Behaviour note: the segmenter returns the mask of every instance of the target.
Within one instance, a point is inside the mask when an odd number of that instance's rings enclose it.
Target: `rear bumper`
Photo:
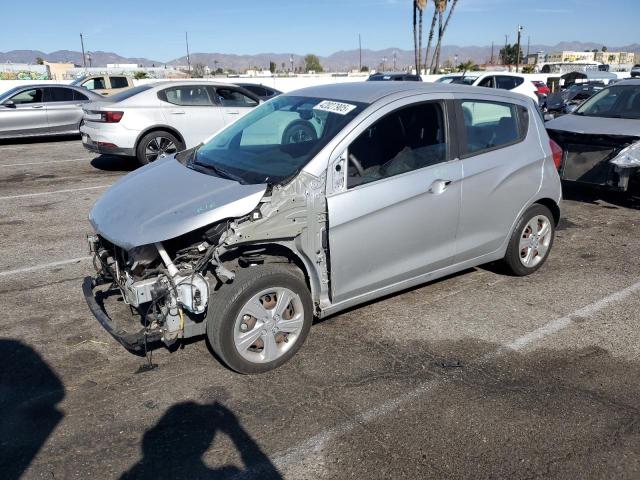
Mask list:
[[[135,154],[134,149],[130,148],[112,147],[101,144],[92,140],[91,137],[83,133],[82,136],[82,142],[84,147],[91,152],[110,155],[129,156],[134,156]]]
[[[117,341],[126,349],[135,354],[145,354],[145,346],[160,340],[162,335],[160,331],[152,332],[147,332],[144,328],[137,332],[131,333],[117,327],[113,321],[106,312],[101,303],[101,292],[94,293],[94,289],[97,287],[95,279],[91,277],[85,277],[82,287],[84,297],[91,312],[104,329]]]
[[[127,156],[135,156],[135,143],[137,136],[136,132],[125,128],[119,124],[97,124],[93,122],[86,122],[81,125],[80,130],[83,146],[88,150],[96,153]]]

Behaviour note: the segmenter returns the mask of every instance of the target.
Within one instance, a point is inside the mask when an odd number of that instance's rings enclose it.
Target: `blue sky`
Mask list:
[[[63,49],[79,50],[79,31],[84,32],[87,50],[112,51],[129,57],[142,57],[165,61],[184,55],[184,31],[189,30],[191,51],[247,54],[278,52],[329,54],[338,50],[357,48],[357,33],[362,34],[364,48],[379,49],[390,47],[412,49],[411,18],[411,0],[235,0],[185,0],[181,2],[162,0],[140,0],[97,2],[66,0],[32,0],[27,4],[6,0],[2,8],[3,25],[0,31],[0,51],[19,49],[37,49],[47,52]],[[492,41],[502,43],[507,32],[513,42],[518,22],[525,26],[523,43],[530,34],[532,43],[553,44],[563,40],[593,41],[609,46],[624,45],[640,41],[637,23],[640,16],[640,0],[619,0],[611,3],[611,9],[604,8],[605,2],[589,0],[460,0],[444,43],[459,45],[490,45]]]

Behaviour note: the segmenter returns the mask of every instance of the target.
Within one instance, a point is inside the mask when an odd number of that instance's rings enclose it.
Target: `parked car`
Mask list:
[[[537,103],[539,103],[539,98],[536,87],[532,82],[527,80],[524,76],[507,72],[470,72],[466,73],[445,75],[434,82],[439,83],[448,83],[461,84],[507,90],[523,94],[531,98]]]
[[[282,92],[274,88],[263,85],[259,85],[250,83],[235,83],[235,85],[241,87],[257,96],[260,100],[265,101],[282,94]]]
[[[237,86],[210,82],[183,81],[179,82],[161,82],[138,86],[109,98],[111,102],[98,101],[85,106],[84,124],[81,128],[83,144],[88,150],[99,153],[126,156],[135,156],[141,164],[149,163],[200,143],[226,125],[233,122],[259,104],[260,100],[253,94]]]
[[[534,103],[525,97],[502,91],[419,82],[362,83],[317,86],[284,94],[260,106],[197,147],[163,159],[127,175],[107,191],[95,204],[89,216],[96,233],[88,239],[99,269],[95,277],[84,278],[83,293],[92,312],[107,331],[126,348],[142,353],[152,341],[170,344],[181,338],[207,335],[216,354],[231,368],[242,373],[264,372],[282,364],[294,355],[308,335],[312,320],[474,266],[502,259],[514,275],[529,275],[547,260],[560,214],[561,187],[556,168],[558,150],[552,147]],[[298,142],[286,137],[274,143],[285,125],[308,121],[315,116],[321,125],[317,137]],[[265,137],[254,135],[257,128]]]
[[[86,89],[102,95],[112,95],[134,87],[133,78],[125,75],[85,75],[74,80],[71,85],[79,86]]]
[[[559,115],[569,113],[574,110],[583,102],[598,92],[605,88],[605,84],[601,82],[589,82],[585,83],[577,83],[572,85],[568,89],[549,95],[544,103],[545,110],[555,115]]]
[[[421,83],[422,79],[419,75],[411,74],[404,72],[391,72],[387,73],[379,72],[370,75],[366,81],[417,81]]]
[[[628,191],[632,185],[640,181],[640,79],[623,81],[605,88],[586,101],[573,112],[546,123],[546,127],[550,136],[562,147],[565,153],[560,168],[560,175],[564,180],[621,191]]]
[[[0,139],[39,136],[79,134],[79,127],[83,117],[82,105],[101,98],[100,95],[73,86],[53,84],[16,86],[0,95]]]
[[[638,65],[634,65],[630,72],[632,78],[639,77],[640,75],[640,64],[636,64]]]

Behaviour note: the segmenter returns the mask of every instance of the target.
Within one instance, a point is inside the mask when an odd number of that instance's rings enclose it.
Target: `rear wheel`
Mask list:
[[[186,148],[183,143],[171,133],[166,131],[154,131],[144,136],[140,141],[136,149],[136,159],[143,165],[176,153]]]
[[[265,372],[276,368],[288,361],[300,348],[308,335],[313,319],[313,307],[309,290],[300,271],[283,264],[267,264],[241,269],[237,272],[234,281],[230,284],[226,284],[211,294],[207,317],[207,336],[214,351],[225,364],[239,373],[252,374]]]
[[[518,276],[524,276],[533,273],[544,264],[552,247],[555,234],[555,225],[552,213],[547,207],[539,204],[534,204],[522,215],[513,232],[503,261],[511,273]]]
[[[283,134],[281,143],[285,145],[317,140],[317,134],[315,129],[310,123],[302,121],[298,121],[288,125]]]

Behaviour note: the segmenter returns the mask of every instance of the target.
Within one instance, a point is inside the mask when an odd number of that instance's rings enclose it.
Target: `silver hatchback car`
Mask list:
[[[456,85],[406,82],[369,82],[313,87],[283,95],[261,105],[199,146],[133,171],[109,189],[95,204],[89,216],[96,233],[88,238],[98,272],[84,281],[83,291],[91,311],[108,332],[131,352],[146,352],[152,342],[161,341],[168,345],[182,338],[206,335],[219,358],[239,373],[259,373],[278,367],[292,357],[305,340],[314,317],[325,317],[355,305],[480,264],[501,260],[514,275],[527,275],[539,269],[549,255],[560,214],[561,186],[555,163],[561,154],[546,134],[542,119],[531,99],[509,92]],[[297,135],[283,136],[281,131],[296,126]]]

